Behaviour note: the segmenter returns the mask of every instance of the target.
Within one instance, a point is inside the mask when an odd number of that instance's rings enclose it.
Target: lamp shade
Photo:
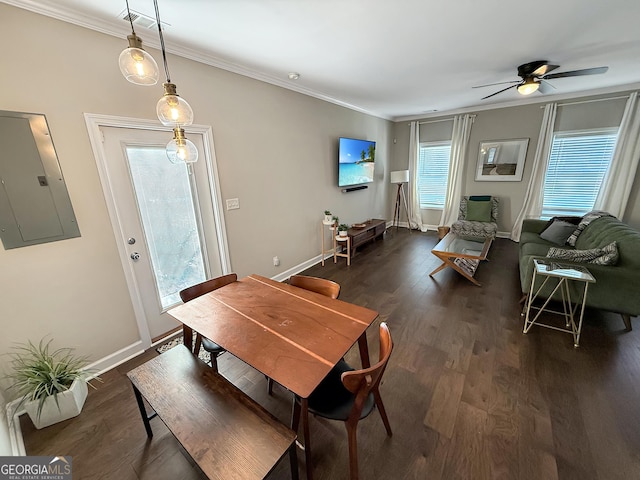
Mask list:
[[[165,93],[157,103],[156,108],[156,112],[159,119],[163,125],[172,127],[181,126],[187,126],[193,124],[193,111],[187,101],[183,99],[176,94],[176,88],[175,84],[167,83],[163,83]]]
[[[391,183],[397,184],[404,183],[408,183],[409,181],[409,170],[405,170],[401,171],[394,171],[390,172],[390,179]]]
[[[523,95],[528,95],[533,93],[539,89],[540,83],[535,81],[533,78],[528,78],[522,84],[517,87],[518,92]]]
[[[119,67],[124,77],[130,82],[139,85],[156,85],[159,73],[157,64],[151,55],[142,49],[142,40],[134,34],[127,36],[129,43],[129,47],[122,51],[119,57]]]
[[[197,161],[198,157],[198,151],[194,143],[186,138],[184,129],[180,128],[174,128],[174,138],[166,145],[166,153],[171,163],[177,164],[182,162],[189,163],[193,163]]]

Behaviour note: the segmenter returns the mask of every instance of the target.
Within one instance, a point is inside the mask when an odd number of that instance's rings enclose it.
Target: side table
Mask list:
[[[337,257],[345,257],[347,260],[347,266],[350,266],[351,252],[351,237],[347,235],[347,236],[334,235],[333,245],[334,259],[334,263],[337,263]],[[338,248],[337,242],[346,242],[346,254],[343,249],[341,253],[338,253]]]
[[[597,281],[585,267],[559,264],[550,260],[533,259],[534,265],[532,281],[528,298],[525,307],[525,319],[523,333],[527,334],[534,324],[544,327],[572,334],[574,339],[574,347],[578,348],[589,284]],[[543,311],[561,315],[565,317],[565,329],[555,326],[537,322]],[[533,306],[534,301],[545,286],[552,279],[557,279],[557,284],[542,306],[538,307]],[[577,299],[574,306],[571,298],[568,281],[582,282],[584,286],[582,298]],[[559,290],[561,291],[563,311],[561,312],[548,309],[547,307],[553,296]],[[545,278],[536,291],[535,285],[538,276]],[[530,319],[531,310],[538,310],[537,315]],[[577,325],[575,315],[579,307],[580,313]]]
[[[329,227],[329,233],[333,236],[335,236],[336,231],[334,227],[333,228],[334,223],[330,222],[322,221],[321,226],[321,245],[322,243],[321,262],[322,266],[326,265],[325,264],[325,254],[331,254],[335,253],[335,241],[328,243],[334,247],[325,249],[325,242],[326,236],[325,231],[325,227]]]

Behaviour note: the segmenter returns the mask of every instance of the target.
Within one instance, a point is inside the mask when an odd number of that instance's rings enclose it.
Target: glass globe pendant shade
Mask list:
[[[165,92],[163,96],[158,102],[156,108],[157,115],[162,124],[166,126],[187,126],[193,124],[193,111],[187,101],[178,96],[176,92],[176,88],[175,84],[167,83],[163,84]]]
[[[151,55],[142,48],[142,40],[133,33],[127,37],[130,45],[120,53],[119,60],[119,66],[122,73],[126,80],[134,84],[147,86],[154,85],[158,82],[159,73],[157,64]]]
[[[197,161],[198,157],[198,151],[194,143],[187,139],[182,128],[174,128],[174,138],[166,145],[166,153],[171,163],[177,164],[182,162],[189,163],[193,163]]]

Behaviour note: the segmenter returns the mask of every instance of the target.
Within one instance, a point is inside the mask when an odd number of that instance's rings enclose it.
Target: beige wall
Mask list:
[[[479,111],[472,127],[463,176],[463,195],[488,194],[500,197],[500,213],[498,227],[500,233],[509,233],[522,206],[530,177],[542,119],[543,112],[542,103]],[[529,138],[529,142],[522,181],[518,182],[497,182],[475,181],[475,173],[479,144],[483,141],[514,139]],[[609,100],[569,105],[559,107],[556,119],[556,130],[573,130],[619,126],[626,100],[617,98]],[[391,170],[408,168],[409,122],[395,122]],[[640,228],[640,170],[639,168],[623,220],[636,228]],[[437,119],[428,118],[421,127],[421,140],[426,141],[441,140],[443,125],[451,125],[451,122],[430,123]],[[428,225],[438,225],[441,212],[433,210],[421,210],[423,222]],[[559,102],[568,104],[579,101],[606,98],[602,96],[585,97]],[[624,96],[624,93],[608,95],[614,97]],[[432,130],[434,135],[429,135],[425,130]]]
[[[13,342],[34,341],[51,334],[55,346],[72,346],[97,361],[140,340],[136,323],[89,140],[83,114],[92,113],[155,120],[155,103],[162,93],[162,86],[142,87],[125,82],[118,69],[117,58],[127,39],[114,38],[0,3],[0,43],[7,46],[0,55],[4,66],[0,81],[0,109],[46,114],[81,232],[81,238],[10,250],[0,249],[0,311],[3,333],[0,339],[0,354],[5,353]],[[320,223],[325,209],[330,209],[348,223],[389,216],[387,163],[390,155],[391,123],[284,89],[171,55],[168,64],[179,93],[193,105],[196,123],[212,126],[223,199],[238,197],[242,208],[225,213],[232,268],[240,275],[256,273],[272,277],[320,255]],[[377,141],[376,181],[366,190],[345,194],[337,188],[337,139],[340,135]],[[282,266],[274,268],[271,258],[278,254]],[[158,61],[161,54],[149,50]],[[6,365],[0,359],[0,375]]]

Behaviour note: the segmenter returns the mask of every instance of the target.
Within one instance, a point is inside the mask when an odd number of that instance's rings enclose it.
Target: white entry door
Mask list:
[[[103,124],[94,126],[99,129],[102,148],[102,162],[98,162],[113,224],[127,278],[143,344],[146,348],[180,325],[165,312],[180,302],[179,290],[229,271],[217,183],[213,153],[203,134],[187,134],[199,150],[199,160],[194,164],[172,164],[166,156],[165,147],[171,136],[169,132],[140,128],[107,126]]]

